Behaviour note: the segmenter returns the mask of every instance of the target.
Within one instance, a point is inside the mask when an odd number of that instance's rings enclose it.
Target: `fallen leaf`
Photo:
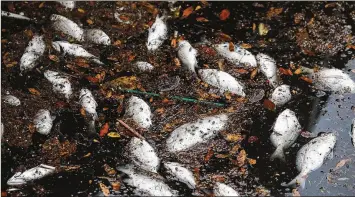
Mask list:
[[[85,10],[81,8],[78,8],[78,12],[83,13],[85,13]]]
[[[265,99],[263,103],[263,106],[267,109],[273,111],[274,111],[276,106],[275,105],[273,102],[268,99]]]
[[[298,75],[302,73],[302,69],[300,68],[299,68],[295,70],[294,73],[294,74]]]
[[[105,136],[108,132],[109,126],[108,122],[107,124],[106,122],[101,129],[99,134],[101,138],[102,137]]]
[[[237,142],[243,140],[243,138],[241,134],[234,134],[228,133],[227,135],[226,133],[225,139],[228,141],[233,142]]]
[[[24,32],[28,38],[32,38],[34,34],[33,34],[32,30],[25,30]]]
[[[55,55],[49,55],[49,59],[52,61],[57,62],[59,62],[59,58]]]
[[[82,157],[85,158],[91,156],[91,155],[90,151],[89,153],[86,154]]]
[[[138,87],[139,83],[138,78],[137,80],[136,76],[124,76],[105,83],[103,86],[104,89],[111,88],[117,88],[132,89],[136,89]]]
[[[225,10],[222,10],[219,16],[220,20],[226,20],[230,15],[230,11],[227,9],[223,9]]]
[[[240,148],[240,145],[238,144],[234,146],[233,146],[231,150],[229,152],[230,155],[233,155],[237,153]]]
[[[5,65],[7,68],[13,67],[13,66],[17,65],[18,62],[16,61],[14,61]]]
[[[219,34],[218,32],[218,36],[224,41],[228,41],[228,42],[232,40],[232,38],[228,35],[224,33],[220,32]]]
[[[267,35],[268,31],[269,31],[269,29],[264,23],[260,23],[258,27],[260,37],[261,36]]]
[[[234,46],[233,42],[229,42],[229,51],[233,52],[235,50],[235,46]]]
[[[201,9],[201,6],[198,5],[195,9],[196,12],[198,10]]]
[[[303,49],[302,52],[306,55],[313,56],[317,55],[312,51],[307,49]]]
[[[40,8],[44,7],[45,2],[43,2],[39,5],[39,9]]]
[[[201,22],[208,22],[209,20],[203,17],[198,17],[197,16],[196,21]]]
[[[252,45],[247,43],[244,43],[240,45],[242,48],[247,49],[252,48]]]
[[[256,25],[257,24],[253,23],[252,28],[252,29],[255,34],[256,29]]]
[[[202,46],[201,51],[202,49],[203,54],[207,54],[209,56],[215,56],[217,54],[215,50],[211,47],[207,46]]]
[[[254,159],[252,159],[248,158],[248,163],[251,165],[255,165],[256,164],[256,160]]]
[[[121,46],[122,42],[120,40],[116,40],[113,44],[113,45],[119,47],[117,46]]]
[[[183,15],[182,15],[181,19],[185,19],[186,18],[192,13],[194,9],[193,6],[191,6],[187,8],[183,11]]]
[[[303,79],[301,80],[305,81],[309,83],[312,83],[312,79],[309,78],[305,76],[301,76],[300,79]]]
[[[89,76],[87,76],[86,79],[91,82],[94,83],[99,83],[99,79],[95,77]]]
[[[294,16],[294,20],[295,24],[299,24],[302,20],[304,20],[305,15],[302,13],[295,13]]]
[[[171,41],[171,47],[176,48],[177,44],[177,42],[175,38],[174,37]]]
[[[207,153],[204,158],[204,162],[206,163],[210,160],[214,153],[213,148],[213,146],[210,146]]]
[[[40,94],[40,92],[34,88],[28,88],[28,89],[31,94],[39,96]]]
[[[238,167],[240,167],[244,165],[245,163],[245,161],[247,157],[246,158],[246,154],[245,150],[241,150],[238,155],[237,158],[237,163],[236,163]]]
[[[111,182],[112,188],[114,191],[119,191],[120,190],[120,186],[121,186],[120,182],[116,181],[117,182]]]
[[[234,69],[234,71],[241,74],[245,74],[249,73],[249,71],[245,69],[241,68],[239,69]]]
[[[99,185],[104,195],[105,196],[109,196],[110,194],[109,188],[104,184],[103,183],[99,183]]]
[[[335,169],[334,167],[334,171],[338,170],[342,167],[348,162],[352,160],[350,159],[344,159],[342,160],[336,164]]]
[[[248,139],[248,143],[253,143],[258,141],[259,140],[257,136],[250,136]]]
[[[292,76],[293,74],[291,70],[290,69],[280,68],[279,69],[280,73],[283,73],[281,74]]]
[[[256,76],[258,72],[258,68],[256,68],[251,72],[250,79],[254,79]]]
[[[292,189],[292,195],[295,197],[300,197],[301,196],[298,190],[296,189]]]
[[[90,25],[92,25],[94,23],[91,19],[87,19],[86,22]]]
[[[195,181],[197,184],[198,185],[200,181],[200,168],[199,167],[195,167],[193,170],[194,177]]]
[[[267,13],[267,16],[269,19],[278,15],[282,13],[283,9],[284,8],[277,8],[271,7]]]
[[[118,17],[123,21],[129,21],[129,17],[122,14]]]
[[[174,62],[175,66],[180,67],[181,65],[180,60],[178,58],[174,58]]]
[[[84,108],[81,108],[80,111],[81,114],[84,118],[86,116],[86,112]]]
[[[113,138],[120,138],[120,134],[116,132],[109,132],[107,135],[108,137]]]

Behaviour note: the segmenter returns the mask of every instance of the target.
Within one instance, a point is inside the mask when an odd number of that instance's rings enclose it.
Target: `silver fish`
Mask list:
[[[22,15],[9,12],[5,11],[1,11],[1,16],[13,18],[25,20],[31,20],[31,19],[27,17]]]
[[[33,122],[37,132],[44,135],[48,135],[50,132],[53,125],[53,121],[56,118],[51,116],[49,111],[44,109],[40,109],[35,116]]]
[[[157,15],[156,19],[152,26],[150,27],[148,31],[149,31],[147,43],[147,47],[149,51],[154,51],[158,49],[163,43],[167,38],[167,34],[168,32],[166,23],[164,21],[165,16],[159,17],[159,15]]]
[[[238,192],[229,186],[225,184],[218,182],[216,182],[214,188],[214,195],[217,196],[240,196]]]
[[[44,72],[44,76],[53,84],[53,88],[54,92],[64,95],[66,99],[69,99],[72,94],[72,91],[71,84],[68,78],[60,75],[58,72],[48,70]]]
[[[141,71],[152,71],[154,68],[154,66],[147,62],[145,62],[139,61],[135,63],[135,66]]]
[[[311,74],[313,79],[313,85],[314,83],[316,89],[322,90],[325,91],[329,91],[333,93],[343,94],[350,93],[355,93],[355,83],[350,77],[350,76],[341,70],[333,68],[332,69],[328,69],[324,68],[317,72],[314,72]]]
[[[73,1],[56,1],[66,8],[71,10],[75,8],[75,3],[77,2]]]
[[[47,176],[54,173],[56,168],[48,165],[42,164],[38,166],[25,171],[25,172],[22,173],[20,172],[15,173],[7,182],[7,185],[12,186],[18,186],[23,185],[31,181],[37,180]]]
[[[34,35],[32,39],[29,43],[23,55],[20,60],[20,68],[21,72],[24,71],[33,69],[36,65],[38,60],[41,56],[43,56],[45,49],[45,43],[43,39],[43,36]]]
[[[195,189],[196,185],[196,184],[193,173],[182,165],[178,163],[174,162],[166,162],[165,161],[164,166],[167,170],[168,173],[173,176],[173,180],[177,180],[184,183],[185,184],[191,189]]]
[[[225,126],[229,117],[225,114],[221,114],[219,115],[211,116],[200,119],[194,122],[185,124],[179,127],[172,132],[166,142],[166,147],[169,152],[176,152],[180,151],[185,150],[192,147],[197,144],[205,142],[211,139],[217,135]]]
[[[230,51],[229,48],[229,43],[224,43],[222,44],[214,45],[214,47],[218,53],[229,61],[229,62],[238,66],[241,64],[246,66],[247,67],[257,67],[257,64],[255,56],[245,49],[242,48],[236,45],[235,44],[234,51]]]
[[[313,139],[305,145],[298,151],[296,160],[296,164],[297,168],[300,173],[292,181],[287,184],[281,184],[286,187],[290,186],[299,185],[303,188],[305,187],[305,182],[308,174],[311,172],[316,170],[322,166],[326,158],[332,155],[332,151],[336,143],[336,137],[334,133],[325,133],[320,136]]]
[[[85,40],[91,43],[98,44],[106,45],[110,45],[111,43],[111,41],[108,35],[103,31],[99,29],[89,29],[85,30]]]
[[[245,94],[243,90],[243,85],[234,78],[234,77],[227,73],[216,69],[200,69],[198,72],[202,80],[208,84],[216,87],[220,89],[220,94],[222,94],[227,91],[228,91],[234,94],[245,97]]]
[[[84,110],[86,111],[86,114],[88,118],[88,130],[90,134],[92,134],[96,133],[95,128],[95,120],[99,119],[97,114],[96,109],[98,105],[93,96],[90,90],[86,89],[81,89],[79,98],[79,102]]]
[[[257,60],[259,65],[260,65],[260,69],[261,71],[269,81],[272,86],[276,88],[279,83],[279,79],[277,73],[277,69],[275,60],[269,56],[265,54],[259,53],[256,57]]]
[[[79,25],[67,18],[63,16],[55,14],[52,14],[50,18],[50,19],[53,23],[53,28],[58,31],[60,31],[72,37],[78,41],[84,41],[84,31]]]
[[[12,95],[7,95],[3,97],[5,103],[13,106],[17,106],[21,105],[21,104],[20,100],[16,97]]]
[[[185,40],[183,40],[178,42],[178,46],[177,51],[178,56],[183,65],[191,72],[195,73],[195,68],[197,68],[198,64],[197,57],[196,59],[197,54],[197,50],[193,48],[189,42]]]
[[[155,151],[147,141],[134,137],[130,140],[129,147],[129,151],[132,162],[138,167],[147,171],[153,172],[157,173],[160,163],[160,160],[157,155]]]
[[[291,100],[291,95],[292,97],[290,90],[290,86],[288,85],[281,85],[276,88],[275,89],[272,94],[270,100],[271,101],[277,106],[281,106],[285,104],[289,101]]]
[[[143,100],[138,97],[134,96],[131,96],[128,101],[128,106],[126,112],[127,116],[132,117],[135,122],[141,127],[147,129],[152,125],[151,117],[152,115],[149,105]]]
[[[280,159],[284,161],[285,161],[285,159],[284,150],[291,146],[296,140],[299,135],[301,130],[301,126],[294,112],[288,109],[286,109],[281,113],[280,113],[275,122],[273,128],[273,132],[270,137],[270,139],[272,143],[276,148],[275,152],[272,154],[271,159],[279,158]]]

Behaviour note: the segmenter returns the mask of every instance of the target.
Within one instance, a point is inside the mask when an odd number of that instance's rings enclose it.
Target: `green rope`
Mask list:
[[[177,96],[166,96],[169,98],[182,101],[197,103],[207,104],[211,105],[215,105],[221,107],[223,107],[227,105],[223,103],[212,102],[208,101],[198,100],[193,98],[189,98]],[[143,92],[138,90],[122,89],[119,89],[119,90],[130,93],[140,94],[152,96],[157,97],[161,97],[161,95],[156,93],[147,92]]]

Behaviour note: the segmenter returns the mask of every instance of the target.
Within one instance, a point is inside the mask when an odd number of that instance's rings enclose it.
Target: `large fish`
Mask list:
[[[126,165],[128,166],[118,167],[117,169],[122,172],[128,175],[129,178],[123,179],[123,182],[129,185],[130,186],[135,188],[135,195],[154,196],[178,196],[177,192],[173,190],[166,184],[163,181],[156,178],[151,177],[138,171],[131,165]]]
[[[211,116],[203,118],[191,123],[187,123],[179,127],[172,132],[166,142],[166,147],[169,152],[176,152],[180,151],[185,150],[192,147],[197,144],[201,143],[206,142],[216,136],[221,130],[225,128],[229,117],[225,114],[221,114],[219,115]]]
[[[53,23],[53,28],[58,31],[60,31],[70,36],[79,41],[84,41],[84,31],[79,25],[67,18],[63,16],[55,14],[52,14],[50,18],[50,19]]]
[[[157,155],[155,151],[147,141],[134,137],[133,137],[129,143],[129,148],[128,146],[129,151],[129,155],[133,163],[138,167],[147,171],[158,173],[157,172],[160,164],[160,160]]]
[[[213,86],[219,88],[220,92],[220,94],[222,94],[227,91],[228,91],[234,94],[245,97],[245,94],[243,90],[244,89],[242,84],[235,79],[234,77],[227,73],[216,69],[200,69],[198,72],[202,80],[208,84]]]
[[[313,81],[315,88],[316,88],[323,91],[328,91],[334,93],[342,94],[349,93],[355,93],[355,82],[351,79],[349,75],[345,73],[341,70],[333,68],[332,69],[328,69],[324,68],[317,72],[314,72],[310,75],[312,75]]]
[[[235,196],[240,196],[238,192],[229,186],[225,184],[218,182],[216,182],[214,188],[214,195],[218,197],[219,196],[232,196],[230,197],[234,196],[237,197]]]
[[[247,67],[257,67],[257,64],[255,56],[245,49],[242,48],[236,45],[235,44],[234,51],[230,51],[229,47],[229,43],[222,43],[224,44],[219,44],[214,46],[214,47],[219,54],[225,58],[231,63],[236,65],[237,66],[244,65]]]
[[[95,122],[98,118],[98,116],[96,110],[96,109],[98,105],[93,96],[90,90],[86,89],[81,89],[79,98],[79,102],[84,110],[85,110],[87,119],[88,119],[88,130],[90,134],[92,134],[96,133],[95,128]]]
[[[284,150],[291,146],[295,141],[299,135],[301,130],[301,126],[294,112],[288,109],[286,109],[281,113],[280,113],[275,122],[273,128],[273,132],[270,137],[270,139],[272,143],[276,148],[275,152],[272,154],[271,159],[279,158],[280,159],[284,161],[285,161],[285,159]]]
[[[37,180],[47,176],[54,173],[56,168],[48,165],[42,164],[38,166],[25,171],[25,172],[22,173],[20,172],[15,173],[7,182],[7,185],[12,186],[18,186],[23,185],[31,181]]]
[[[310,172],[314,171],[321,167],[327,157],[331,157],[333,152],[332,151],[336,143],[336,137],[334,133],[323,133],[318,137],[314,138],[300,149],[297,154],[296,163],[297,168],[300,173],[292,181],[287,184],[282,184],[282,186],[290,186],[299,185],[303,188],[305,187],[305,183],[307,176]]]
[[[30,70],[35,67],[39,58],[44,54],[45,48],[46,46],[42,36],[34,35],[32,39],[27,46],[23,55],[20,60],[20,70],[23,71]]]
[[[66,99],[69,99],[72,94],[72,91],[71,84],[68,78],[61,75],[57,72],[48,70],[44,72],[44,76],[53,84],[53,88],[54,92],[64,95]]]
[[[44,109],[40,109],[35,116],[33,122],[37,132],[44,135],[48,135],[50,132],[52,128],[55,117],[51,115],[49,111]]]
[[[289,85],[281,85],[276,88],[275,89],[272,94],[270,100],[271,101],[277,106],[281,106],[285,104],[289,101],[291,100],[291,96],[290,87]]]
[[[86,30],[85,31],[85,40],[88,42],[96,44],[109,45],[111,44],[111,41],[108,35],[103,31],[99,29],[88,29]]]
[[[145,101],[135,96],[131,96],[128,101],[128,106],[126,112],[126,114],[134,120],[138,125],[139,126],[143,128],[148,129],[152,124],[151,118],[152,114],[149,106]]]
[[[197,54],[197,50],[193,48],[189,42],[185,40],[181,40],[183,41],[179,41],[178,44],[177,53],[179,58],[182,63],[186,68],[188,70],[193,73],[195,73],[195,68],[197,68],[198,64],[197,57],[196,59]]]
[[[167,34],[168,32],[166,23],[164,22],[165,16],[160,17],[158,16],[157,16],[155,21],[148,31],[149,31],[147,43],[147,47],[149,51],[154,51],[158,49],[163,43],[167,38]]]
[[[260,69],[261,71],[269,81],[269,82],[273,87],[277,87],[279,83],[279,79],[277,73],[277,68],[275,60],[269,56],[265,54],[259,53],[256,57],[257,60],[259,65],[260,65]]]
[[[194,189],[196,188],[196,184],[193,173],[182,165],[178,163],[174,162],[166,162],[165,161],[164,166],[167,170],[167,172],[171,175],[173,180],[176,180],[181,182],[187,185],[190,189]]]

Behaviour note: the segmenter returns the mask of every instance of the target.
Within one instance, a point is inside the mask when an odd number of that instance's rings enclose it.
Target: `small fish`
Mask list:
[[[157,155],[155,151],[148,142],[145,141],[135,137],[133,137],[130,142],[129,145],[129,154],[133,163],[138,167],[147,171],[157,173],[160,164],[160,160]]]
[[[165,161],[164,166],[167,170],[168,173],[173,176],[173,180],[177,180],[184,183],[185,184],[191,189],[195,189],[196,188],[196,184],[193,173],[182,165],[178,163],[174,162],[166,162]]]
[[[53,125],[53,121],[56,118],[51,116],[49,111],[44,109],[40,109],[35,116],[33,122],[37,132],[43,135],[48,135],[50,132]]]
[[[178,56],[184,66],[191,72],[195,73],[195,68],[199,67],[198,66],[198,62],[196,57],[197,55],[197,50],[192,47],[188,41],[184,40],[178,42],[178,46],[177,50]]]
[[[229,117],[225,114],[221,114],[219,115],[211,116],[203,118],[191,123],[187,123],[179,127],[172,132],[166,142],[166,147],[169,152],[176,152],[180,151],[185,150],[192,147],[197,144],[205,142],[213,138],[225,127]]]
[[[259,53],[256,57],[257,60],[260,66],[260,69],[261,71],[266,77],[269,81],[270,83],[273,87],[277,87],[279,83],[279,79],[277,73],[277,69],[275,60],[269,56],[265,54]]]
[[[42,164],[39,165],[39,166],[29,169],[22,173],[20,172],[15,173],[7,182],[7,185],[12,186],[18,186],[23,185],[31,181],[37,180],[45,177],[54,173],[56,168],[48,165]]]
[[[218,182],[216,182],[214,188],[214,196],[240,196],[238,192],[231,187],[225,184]]]
[[[13,18],[18,19],[27,20],[31,20],[31,19],[27,17],[20,14],[17,14],[5,11],[1,11],[1,16]]]
[[[16,97],[12,95],[7,95],[3,97],[4,101],[4,103],[14,106],[18,106],[22,104],[21,103],[20,100]]]
[[[208,84],[216,87],[220,89],[220,94],[222,94],[227,91],[244,97],[246,96],[243,90],[244,89],[242,84],[235,79],[234,77],[227,73],[216,69],[200,69],[198,72],[202,80]]]
[[[157,15],[156,19],[152,26],[149,28],[148,39],[147,44],[146,44],[149,51],[154,51],[158,49],[163,43],[167,38],[167,35],[168,31],[166,23],[164,22],[165,16],[159,17],[159,15]]]
[[[21,72],[24,71],[33,69],[36,65],[39,58],[44,55],[46,45],[43,39],[43,36],[34,35],[32,39],[27,46],[23,55],[20,60],[20,68]]]
[[[323,91],[327,91],[338,94],[355,93],[355,82],[351,79],[349,75],[345,73],[341,70],[333,68],[332,69],[328,69],[324,68],[326,69],[321,69],[320,71],[311,73],[315,87],[315,88]]]
[[[53,28],[58,31],[60,31],[72,37],[78,41],[84,41],[84,31],[79,25],[67,18],[63,16],[55,14],[52,14],[50,18],[50,19],[53,23]]]
[[[152,114],[149,106],[146,102],[138,97],[134,96],[131,96],[128,101],[128,105],[127,110],[126,112],[127,116],[132,117],[135,122],[141,127],[145,129],[148,129],[152,124],[151,118]]]
[[[97,57],[93,55],[83,48],[82,47],[81,45],[76,44],[72,44],[68,42],[64,41],[54,41],[56,42],[52,42],[52,45],[55,50],[64,54],[72,55],[73,56],[86,58],[90,59],[99,64],[103,64]]]
[[[229,61],[229,62],[238,66],[241,64],[251,68],[257,67],[257,64],[255,56],[245,49],[242,48],[236,45],[235,44],[234,51],[230,51],[229,47],[229,43],[222,43],[224,44],[219,44],[214,46],[214,47],[218,53]]]
[[[128,166],[118,167],[117,170],[122,172],[128,175],[129,177],[130,178],[123,179],[123,182],[136,189],[135,192],[137,196],[138,193],[141,197],[143,195],[146,196],[177,196],[178,194],[177,192],[173,190],[166,184],[163,181],[156,178],[151,177],[138,171],[131,165],[126,165]]]
[[[44,76],[53,84],[53,88],[54,92],[64,95],[66,99],[69,99],[72,94],[72,91],[71,84],[68,78],[60,75],[58,72],[48,70],[44,72]]]
[[[95,128],[95,120],[99,119],[97,114],[96,109],[98,105],[93,96],[90,90],[86,89],[81,89],[79,98],[79,102],[84,110],[86,111],[86,116],[87,116],[89,121],[88,124],[88,129],[90,134],[92,134],[96,133]]]
[[[108,35],[103,31],[99,29],[89,29],[85,30],[85,40],[91,43],[98,44],[106,45],[110,45],[111,43],[111,41]]]
[[[282,184],[282,186],[288,187],[290,186],[299,185],[303,188],[305,187],[305,183],[307,176],[309,173],[318,169],[321,167],[327,157],[331,157],[333,149],[336,143],[336,137],[334,133],[324,133],[319,136],[313,139],[305,145],[298,151],[296,161],[296,166],[299,172],[299,175],[295,177],[292,181],[287,184]]]
[[[285,104],[289,101],[291,100],[291,96],[290,87],[289,85],[280,85],[274,90],[270,99],[276,106],[281,106]]]
[[[56,1],[58,2],[63,6],[66,8],[71,10],[75,8],[75,3],[77,2],[73,1]]]
[[[352,123],[352,127],[351,131],[352,135],[352,143],[355,148],[355,119],[353,119]]]
[[[272,143],[276,148],[275,152],[272,154],[271,158],[272,160],[276,158],[278,158],[284,161],[285,161],[285,159],[284,150],[291,146],[295,141],[299,135],[301,130],[301,126],[296,116],[295,112],[292,111],[288,109],[286,109],[281,113],[280,113],[275,122],[273,128],[273,132],[270,137],[270,139]]]
[[[145,62],[139,61],[135,63],[135,66],[141,71],[152,71],[154,68],[154,66],[147,62]]]

